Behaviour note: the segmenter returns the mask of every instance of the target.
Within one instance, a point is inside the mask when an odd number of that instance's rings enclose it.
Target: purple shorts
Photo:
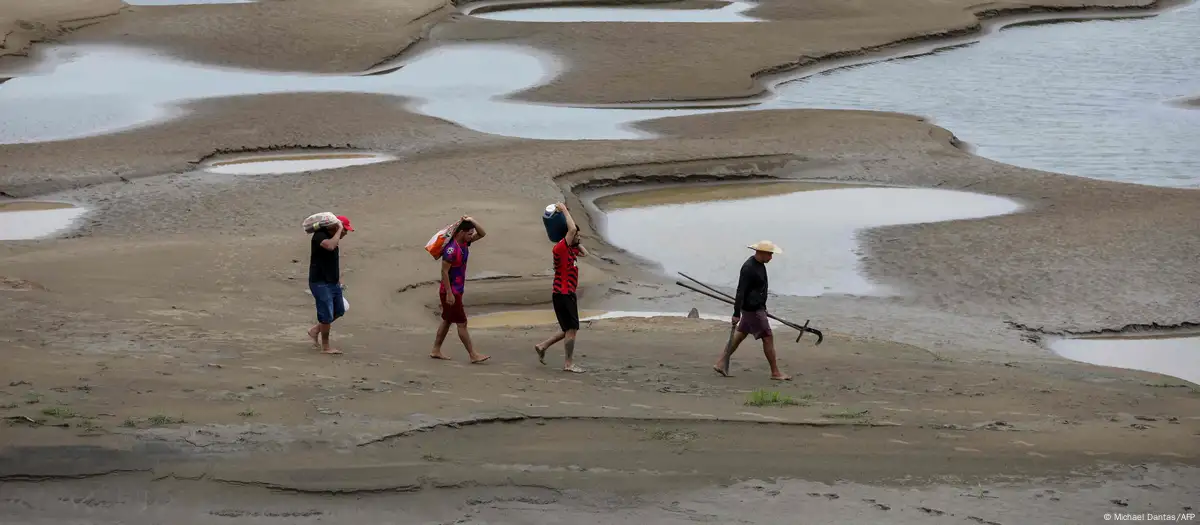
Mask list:
[[[756,340],[773,335],[766,309],[755,311],[743,311],[738,324],[736,330],[753,336]]]

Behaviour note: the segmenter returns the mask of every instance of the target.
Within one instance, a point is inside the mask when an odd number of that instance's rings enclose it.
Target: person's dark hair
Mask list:
[[[468,231],[475,228],[473,221],[462,221],[456,228],[454,233],[457,234],[464,231]]]

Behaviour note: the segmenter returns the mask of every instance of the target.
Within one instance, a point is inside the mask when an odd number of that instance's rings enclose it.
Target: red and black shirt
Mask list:
[[[554,245],[552,252],[554,269],[553,294],[572,294],[577,290],[579,271],[576,262],[578,256],[581,252],[578,246],[567,246],[565,238]]]

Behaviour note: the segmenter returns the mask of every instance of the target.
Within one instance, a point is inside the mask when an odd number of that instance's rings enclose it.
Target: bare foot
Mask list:
[[[720,366],[714,365],[713,368],[714,371],[723,377],[730,377],[730,376],[727,371],[722,369]]]
[[[443,355],[439,352],[437,353],[432,353],[430,354],[430,358],[440,360],[452,360],[452,359]]]
[[[535,344],[534,348],[537,353],[539,361],[542,365],[545,365],[545,354],[546,350]]]
[[[578,373],[584,373],[585,371],[577,365],[572,364],[563,368],[563,370],[567,372]]]
[[[308,335],[312,340],[314,346],[320,346],[319,339],[318,340],[319,334],[319,326],[314,326],[308,331]]]
[[[792,380],[792,377],[788,375],[784,374],[781,374],[777,376],[771,376],[770,380],[784,381],[788,381]]]
[[[481,355],[476,358],[471,360],[472,365],[473,364],[479,364],[484,362],[490,359],[490,356],[482,355]]]
[[[325,348],[327,349],[323,349],[321,353],[324,354],[335,355],[342,354],[343,352],[335,348]]]

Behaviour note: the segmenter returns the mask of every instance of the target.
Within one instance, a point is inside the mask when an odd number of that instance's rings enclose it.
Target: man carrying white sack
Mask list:
[[[791,377],[782,373],[777,366],[773,337],[766,306],[768,295],[768,279],[765,265],[771,261],[774,254],[783,253],[773,242],[764,240],[748,247],[756,252],[741,266],[732,318],[733,332],[721,357],[713,368],[718,374],[728,377],[731,357],[741,343],[750,335],[762,341],[763,350],[770,367],[772,380],[790,380]]]
[[[321,345],[323,354],[342,354],[340,350],[332,347],[330,341],[331,324],[345,313],[340,277],[339,259],[340,255],[340,241],[350,232],[355,230],[346,216],[336,216],[336,220],[313,232],[310,245],[309,287],[316,304],[317,322],[307,333],[316,345]]]

